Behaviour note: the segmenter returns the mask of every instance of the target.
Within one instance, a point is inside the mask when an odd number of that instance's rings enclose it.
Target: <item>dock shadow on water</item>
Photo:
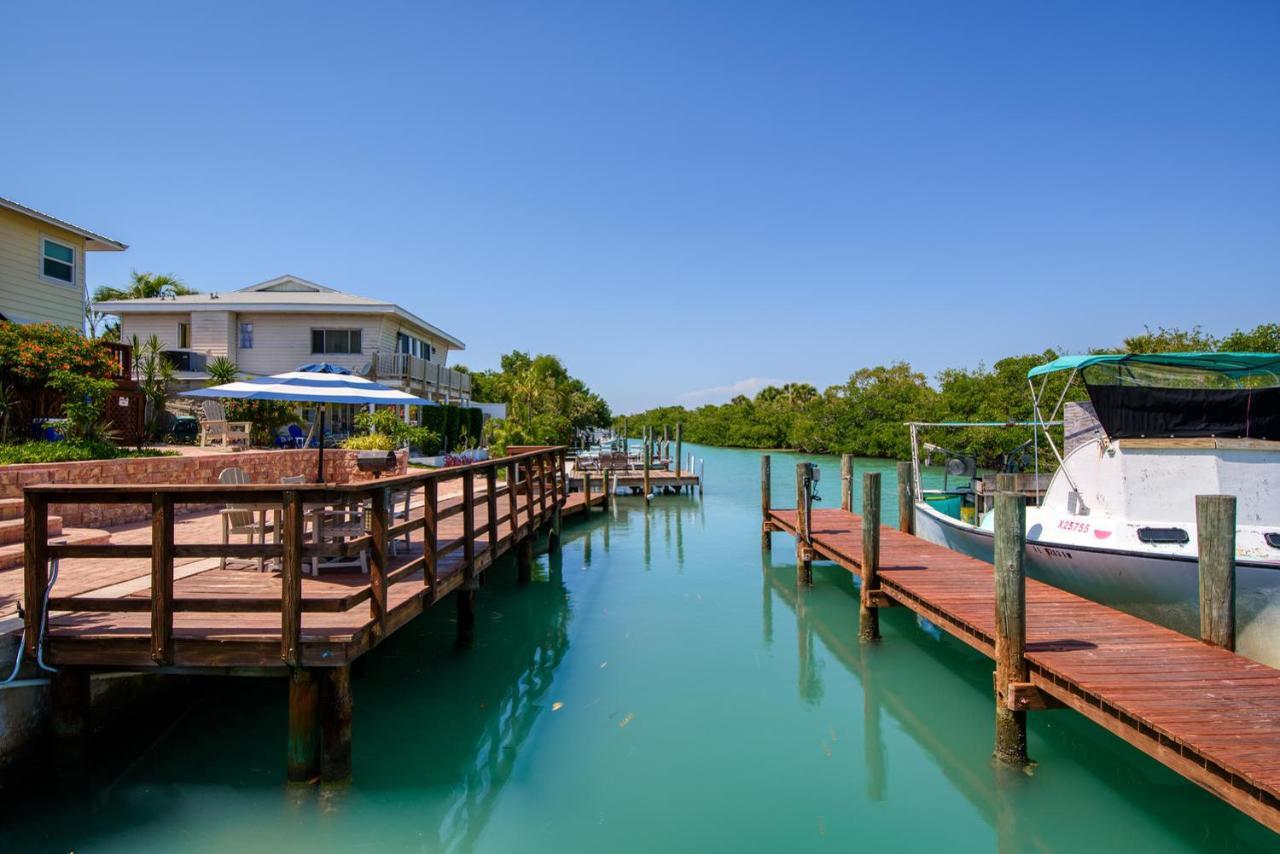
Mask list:
[[[990,661],[897,608],[882,611],[880,642],[859,644],[856,588],[849,572],[815,563],[813,587],[797,587],[790,537],[775,533],[773,555],[759,550],[758,455],[706,448],[706,496],[619,497],[610,509],[567,524],[560,555],[539,554],[531,583],[521,584],[509,558],[495,564],[477,598],[475,643],[456,649],[453,607],[443,602],[365,657],[355,673],[354,774],[349,787],[284,784],[285,680],[206,679],[204,698],[143,749],[99,750],[104,779],[81,795],[44,785],[34,798],[10,802],[3,817],[3,851],[602,851],[805,850],[966,851],[1274,851],[1274,835],[1070,711],[1037,712],[1030,720],[1031,773],[1009,773],[992,765],[993,708]]]

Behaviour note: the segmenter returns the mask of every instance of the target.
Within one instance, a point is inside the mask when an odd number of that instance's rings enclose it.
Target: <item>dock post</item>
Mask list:
[[[863,476],[863,504],[861,518],[861,540],[862,544],[859,640],[865,642],[875,641],[880,638],[878,607],[874,599],[880,587],[878,573],[879,567],[880,543],[881,476],[879,472],[865,472]]]
[[[1237,502],[1235,495],[1197,495],[1196,499],[1199,591],[1200,637],[1203,642],[1231,651],[1235,651],[1236,635],[1235,601],[1236,597],[1235,570],[1236,551],[1235,538]]]
[[[324,680],[321,692],[321,743],[320,774],[322,783],[342,783],[350,781],[352,769],[352,728],[353,701],[350,664],[336,667],[324,668]]]
[[[479,585],[478,579],[465,580],[460,588],[455,592],[456,634],[455,643],[458,648],[464,648],[469,647],[473,644],[475,635],[475,605],[476,589]]]
[[[853,507],[853,454],[842,453],[840,470],[841,476],[840,490],[841,500],[841,510],[852,513]]]
[[[912,466],[910,462],[899,461],[896,466],[897,474],[898,509],[898,530],[903,533],[914,534],[914,508],[912,478]]]
[[[531,580],[533,560],[533,552],[534,538],[530,536],[520,541],[516,548],[516,556],[518,575],[518,582],[522,584],[527,583]]]
[[[1030,679],[1025,655],[1026,635],[1025,551],[1026,539],[1024,497],[1010,489],[1011,484],[1001,478],[995,509],[994,566],[995,614],[995,759],[1007,764],[1022,765],[1027,763],[1026,711],[1012,709],[1010,683],[1026,684]]]
[[[771,550],[771,535],[772,531],[771,514],[771,458],[769,454],[761,455],[761,469],[760,473],[761,487],[761,501],[762,521],[761,544],[762,550],[767,551]]]
[[[797,581],[807,584],[812,584],[812,555],[808,497],[813,475],[813,463],[796,463],[796,547]]]
[[[312,781],[320,773],[320,681],[313,670],[294,666],[289,675],[287,781],[293,783]]]
[[[682,489],[680,481],[681,480],[682,464],[681,458],[682,452],[682,422],[677,422],[675,433],[676,450],[674,460],[674,464],[676,483],[676,490],[678,494]]]
[[[91,733],[91,704],[90,673],[87,668],[62,666],[50,676],[50,717],[54,746],[54,762],[60,781],[76,783],[82,780],[87,765],[89,741]]]
[[[644,499],[647,506],[650,501],[650,473],[652,446],[646,438],[643,453],[643,474],[642,478]]]
[[[583,471],[582,473],[585,511],[584,515],[589,515],[591,511],[592,506],[591,477],[589,472]]]

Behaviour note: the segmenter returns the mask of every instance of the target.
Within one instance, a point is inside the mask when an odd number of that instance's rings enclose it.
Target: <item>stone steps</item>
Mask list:
[[[21,544],[23,540],[24,518],[20,518],[0,521],[0,545],[7,545],[15,543]],[[54,537],[59,535],[63,532],[62,518],[57,516],[48,516],[48,537]]]
[[[97,545],[109,543],[112,534],[103,530],[88,528],[63,528],[57,536],[52,536],[52,524],[50,542],[58,544]],[[0,546],[0,570],[14,569],[23,567],[24,553],[24,544],[20,541],[8,545]]]

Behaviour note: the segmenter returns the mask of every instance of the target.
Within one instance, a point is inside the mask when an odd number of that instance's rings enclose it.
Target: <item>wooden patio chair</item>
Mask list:
[[[218,400],[209,399],[201,402],[203,417],[201,422],[200,439],[201,448],[216,442],[225,448],[241,441],[247,448],[249,446],[252,427],[252,423],[243,421],[231,422],[227,420],[224,404]]]
[[[245,535],[249,544],[253,544],[255,535],[259,537],[259,542],[265,545],[267,532],[275,529],[266,523],[264,510],[247,505],[229,504],[220,511],[222,526],[222,544],[228,545],[232,535]],[[220,471],[218,480],[220,484],[229,485],[248,484],[251,480],[241,468],[231,467]],[[265,559],[260,555],[256,560],[259,571],[265,571]],[[227,561],[225,554],[220,557],[220,568],[226,570]]]

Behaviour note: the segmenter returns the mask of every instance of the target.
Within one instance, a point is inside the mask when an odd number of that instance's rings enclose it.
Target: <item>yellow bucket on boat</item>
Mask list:
[[[961,508],[960,515],[961,521],[968,524],[975,524],[975,507],[971,506],[962,506]]]

